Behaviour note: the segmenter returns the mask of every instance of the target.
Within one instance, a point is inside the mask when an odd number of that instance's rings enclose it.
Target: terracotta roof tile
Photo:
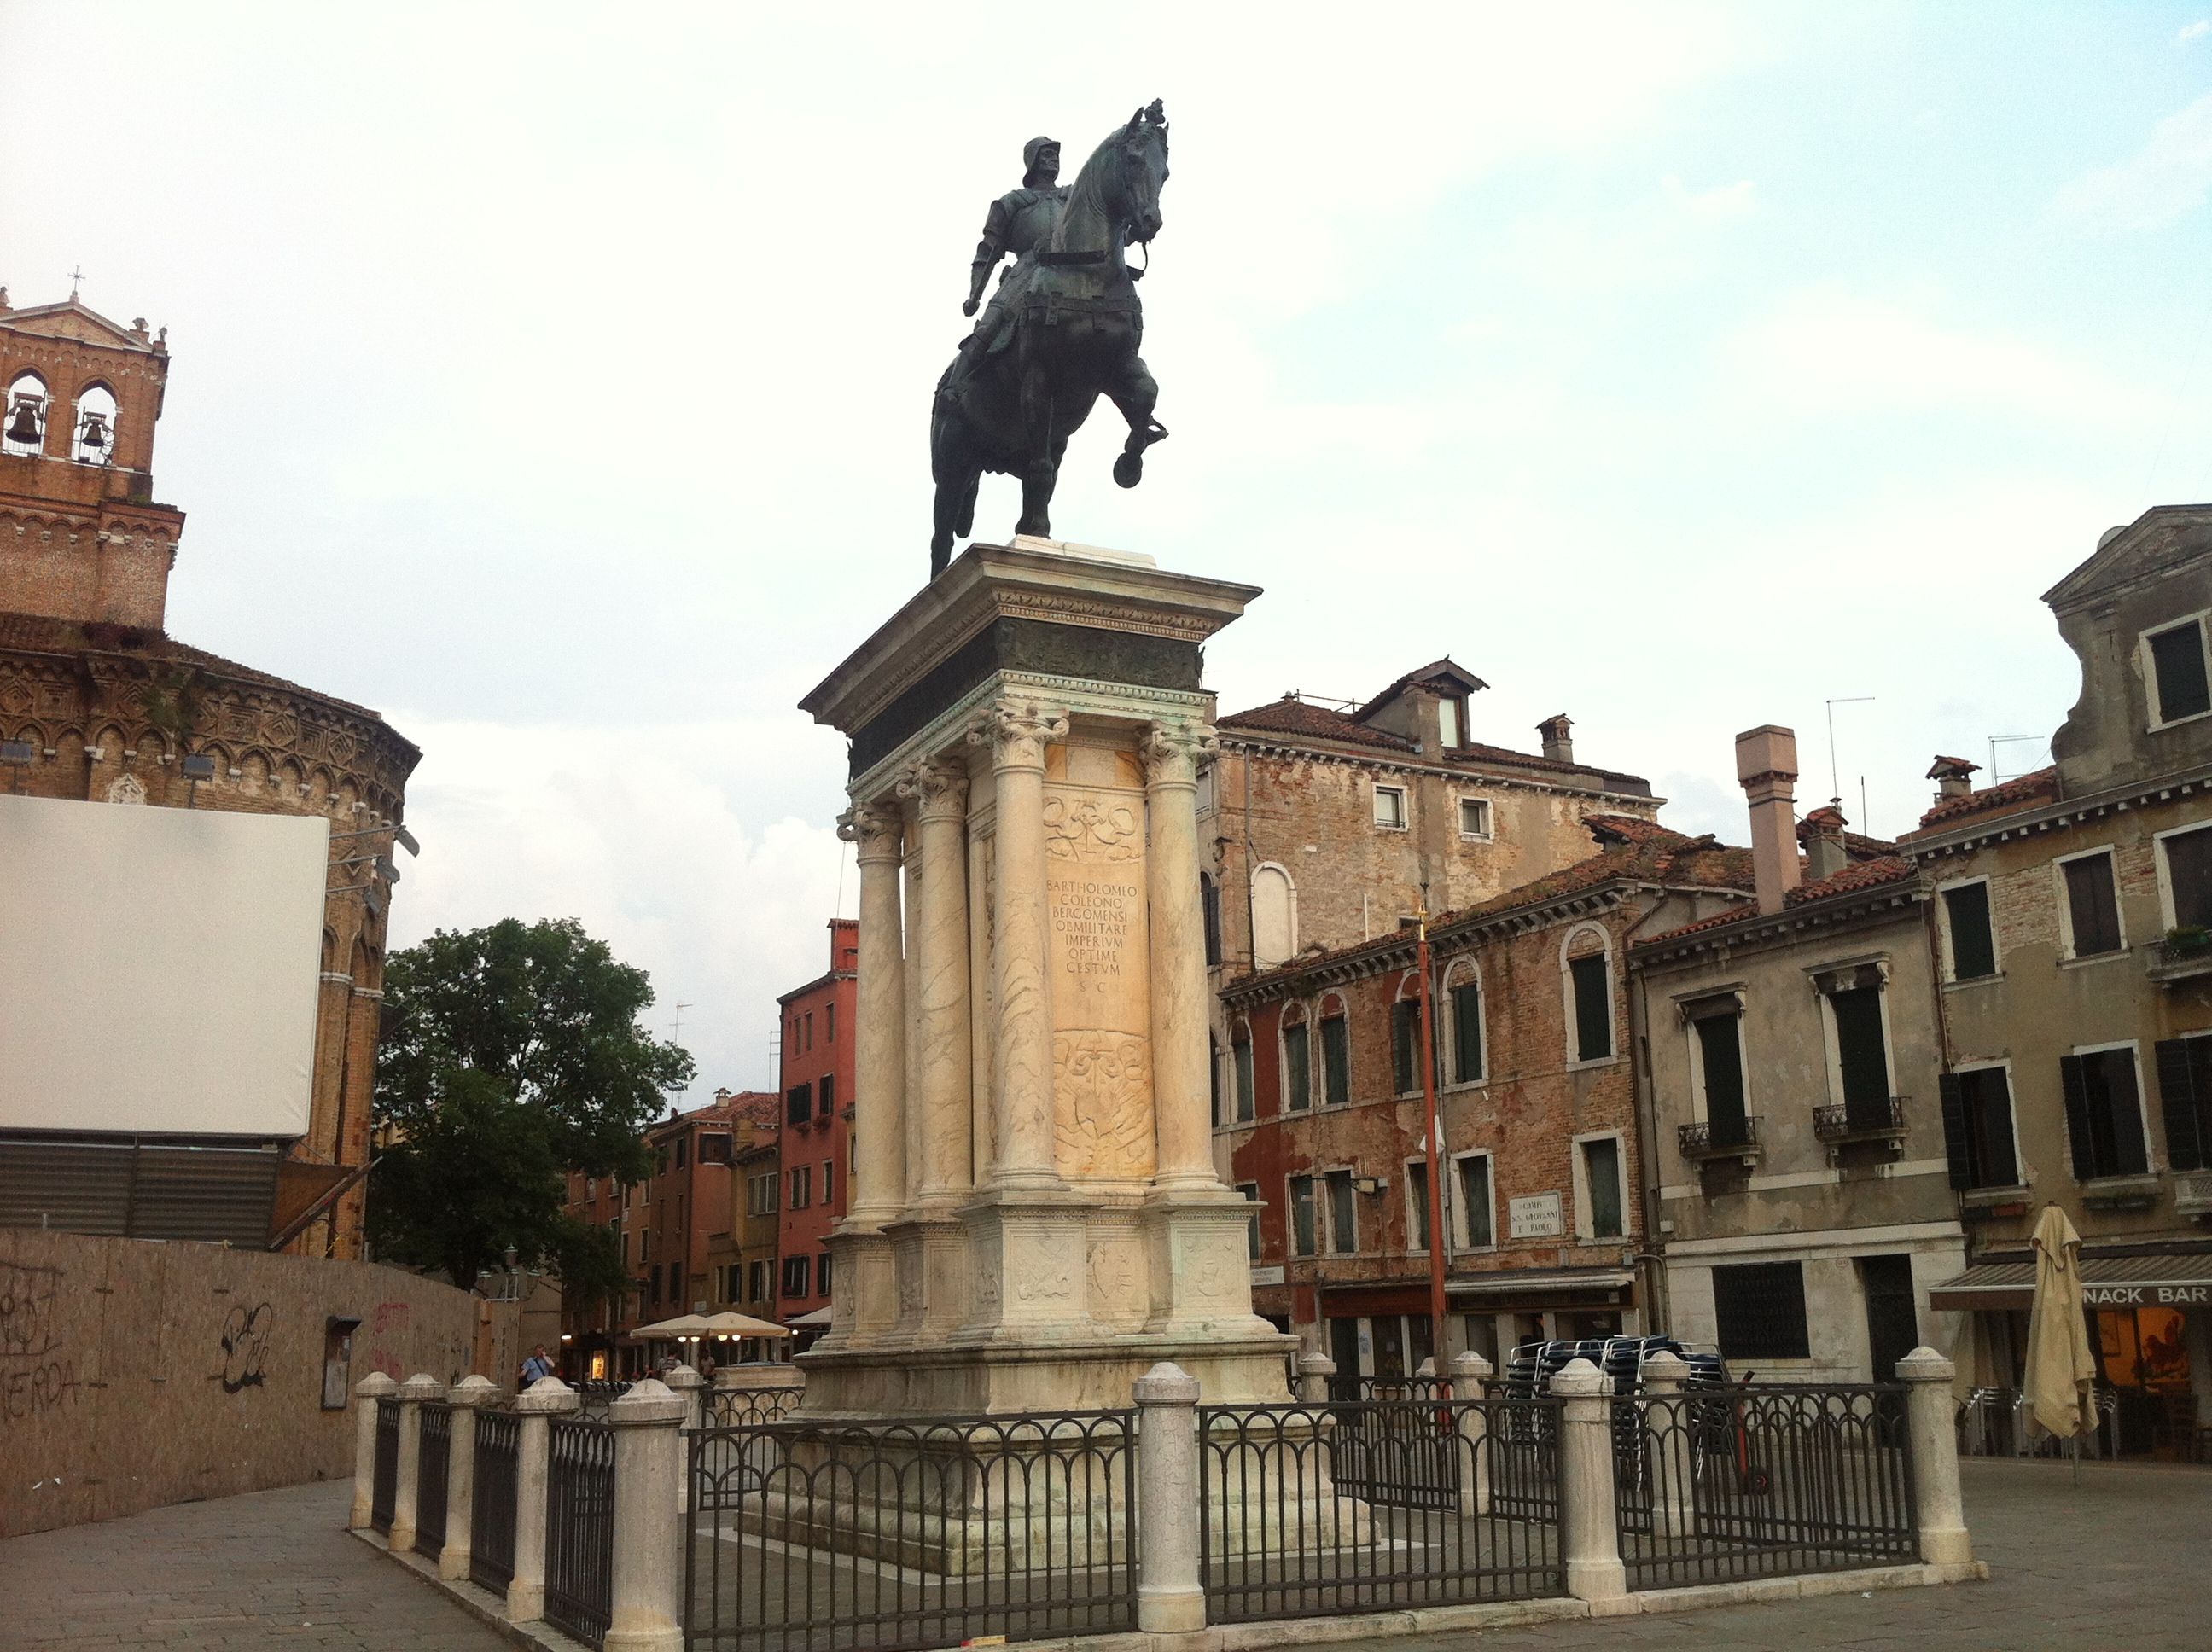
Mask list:
[[[1921,817],[1920,831],[1989,813],[2007,812],[2057,798],[2059,778],[2054,765],[1996,785],[1939,801]]]
[[[1913,863],[1894,854],[1854,862],[1827,878],[1799,884],[1785,895],[1785,910],[1832,896],[1911,879],[1917,872]],[[1693,923],[1640,940],[1636,944],[1638,949],[1760,917],[1756,904],[1747,904],[1717,913]]]
[[[1217,719],[1217,727],[1309,736],[1403,752],[1414,751],[1413,743],[1401,737],[1360,724],[1348,714],[1286,695],[1278,701]]]
[[[1443,680],[1455,687],[1464,685],[1475,690],[1486,689],[1487,684],[1447,656],[1403,675],[1352,714],[1355,719],[1364,720],[1412,685]]]

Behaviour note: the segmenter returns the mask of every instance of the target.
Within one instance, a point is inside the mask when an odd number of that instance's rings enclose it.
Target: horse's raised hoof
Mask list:
[[[1116,458],[1112,469],[1113,480],[1121,487],[1126,489],[1134,488],[1141,480],[1143,472],[1143,460],[1141,452],[1125,452]]]

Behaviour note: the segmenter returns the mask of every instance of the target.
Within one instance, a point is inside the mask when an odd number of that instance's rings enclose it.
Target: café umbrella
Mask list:
[[[2081,1236],[2057,1205],[2046,1205],[2032,1236],[2036,1271],[2024,1382],[2036,1421],[2053,1435],[2073,1440],[2095,1427],[2094,1387],[2096,1372],[2084,1314],[2079,1254]]]

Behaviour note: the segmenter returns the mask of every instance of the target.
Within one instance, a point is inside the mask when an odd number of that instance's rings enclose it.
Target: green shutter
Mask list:
[[[2212,1144],[2205,1139],[2206,1113],[2212,1096],[2198,1094],[2198,1075],[2192,1071],[2190,1044],[2196,1042],[2212,1052],[2212,1039],[2197,1041],[2176,1039],[2158,1042],[2154,1049],[2169,1167],[2176,1170],[2207,1169]]]
[[[1950,937],[1953,979],[1959,981],[1978,979],[1995,975],[1996,968],[1991,926],[1988,883],[1976,883],[1943,891]]]
[[[1321,1025],[1324,1072],[1324,1102],[1329,1105],[1344,1105],[1349,1102],[1348,1047],[1346,1019],[1339,1015],[1322,1019]]]
[[[1939,1076],[1938,1083],[1950,1187],[1962,1190],[1974,1186],[1971,1138],[1968,1132],[1963,1086],[1959,1074],[1945,1073]]]
[[[1744,1084],[1740,1038],[1740,1017],[1732,1013],[1699,1017],[1693,1023],[1698,1036],[1704,1071],[1705,1112],[1712,1142],[1718,1146],[1742,1142],[1746,1116]]]
[[[2060,1058],[2062,1088],[2069,1143],[2075,1180],[2087,1181],[2100,1174],[2089,1121],[2090,1111],[2084,1057],[2071,1054]]]
[[[1237,1116],[1238,1121],[1251,1121],[1255,1116],[1255,1083],[1252,1046],[1249,1038],[1233,1042],[1232,1050],[1235,1080]]]
[[[1454,1030],[1454,1078],[1456,1083],[1477,1082],[1484,1076],[1483,1059],[1481,999],[1480,985],[1469,982],[1456,986],[1450,993]]]
[[[1417,1088],[1416,1046],[1418,1040],[1418,1004],[1413,999],[1400,999],[1392,1005],[1392,1029],[1394,1094],[1406,1095]]]
[[[1577,1060],[1587,1061],[1607,1058],[1613,1054],[1612,1016],[1608,989],[1607,954],[1598,953],[1570,961],[1570,973],[1574,1000]]]
[[[1308,1029],[1304,1023],[1285,1029],[1282,1038],[1285,1066],[1288,1110],[1301,1111],[1310,1108],[1311,1101]]]
[[[1832,994],[1830,999],[1837,1030],[1839,1062],[1847,1117],[1855,1128],[1878,1128],[1889,1122],[1889,1082],[1880,988],[1859,987]]]

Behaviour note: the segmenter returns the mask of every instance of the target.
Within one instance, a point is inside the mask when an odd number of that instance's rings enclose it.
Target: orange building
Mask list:
[[[825,974],[781,997],[781,1071],[783,1096],[779,1303],[783,1322],[794,1329],[799,1350],[827,1327],[834,1270],[825,1238],[847,1208],[855,1068],[853,1024],[856,990],[858,921],[840,919],[830,921],[830,968]]]

